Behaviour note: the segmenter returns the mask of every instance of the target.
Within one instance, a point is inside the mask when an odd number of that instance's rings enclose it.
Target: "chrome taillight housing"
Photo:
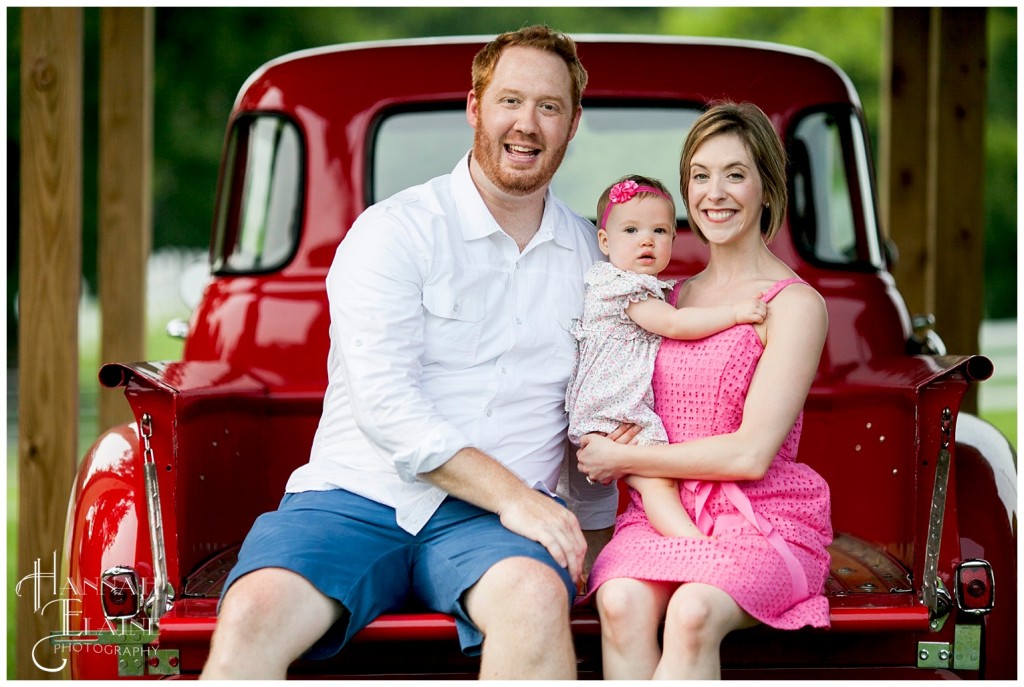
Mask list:
[[[986,560],[972,559],[961,562],[957,567],[954,588],[955,597],[959,610],[965,613],[976,615],[982,615],[991,612],[994,606],[994,576],[991,566]]]
[[[119,619],[132,618],[139,614],[141,606],[140,582],[137,574],[132,568],[124,566],[116,566],[103,572],[101,578],[101,600],[104,614],[107,619]]]

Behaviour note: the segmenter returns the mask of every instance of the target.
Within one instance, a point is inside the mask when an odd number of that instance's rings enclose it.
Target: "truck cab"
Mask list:
[[[832,628],[784,632],[761,627],[731,633],[721,648],[725,678],[1016,678],[1016,462],[1012,447],[992,426],[959,409],[969,386],[991,375],[992,362],[969,351],[947,356],[934,336],[920,336],[896,287],[878,220],[870,146],[857,92],[839,68],[817,54],[778,45],[735,41],[627,36],[578,36],[579,55],[589,74],[582,121],[551,188],[576,211],[593,221],[598,192],[625,171],[653,176],[677,187],[679,154],[688,128],[710,101],[753,101],[770,116],[789,157],[789,208],[771,249],[825,298],[831,327],[806,407],[799,459],[813,466],[831,485],[834,537],[827,591]],[[196,676],[205,662],[223,582],[255,517],[277,506],[291,471],[307,461],[327,382],[328,320],[325,278],[336,248],[360,211],[400,190],[449,171],[473,143],[465,112],[472,58],[486,38],[458,38],[346,44],[285,55],[261,67],[243,84],[228,119],[210,247],[211,280],[191,317],[181,361],[111,362],[98,371],[102,385],[123,388],[136,420],[108,431],[86,452],[70,496],[63,577],[75,583],[77,616],[50,640],[56,645],[101,644],[117,650],[69,652],[74,678]],[[452,618],[413,607],[376,619],[332,660],[293,664],[294,677],[448,677],[476,675],[479,661],[460,654]],[[600,624],[594,607],[576,607],[572,617],[581,677],[600,677]],[[686,278],[703,268],[708,252],[689,230],[677,189],[678,230],[667,278]]]

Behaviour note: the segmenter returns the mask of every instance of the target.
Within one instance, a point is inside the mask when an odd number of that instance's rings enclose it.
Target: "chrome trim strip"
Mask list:
[[[951,411],[947,408],[942,411],[942,427],[943,435],[942,444],[936,461],[935,478],[931,503],[925,552],[925,560],[922,584],[922,600],[929,609],[932,616],[945,615],[949,611],[948,607],[940,608],[940,601],[937,586],[939,582],[938,573],[938,557],[940,549],[947,494],[948,478],[950,461],[948,428],[951,424]]]
[[[150,441],[152,434],[152,417],[147,413],[143,413],[141,425],[141,435],[143,443],[143,461],[150,541],[153,558],[154,581],[151,595],[145,604],[147,612],[155,622],[169,609],[168,578],[159,489],[156,465]]]

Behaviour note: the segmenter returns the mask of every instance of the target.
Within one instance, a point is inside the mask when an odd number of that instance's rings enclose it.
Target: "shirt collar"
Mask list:
[[[502,230],[494,219],[473,182],[469,170],[469,153],[468,151],[456,165],[451,174],[451,184],[463,236],[467,240],[482,238]],[[536,236],[542,241],[552,239],[560,246],[571,249],[574,245],[569,234],[571,222],[561,221],[566,210],[557,200],[550,187],[546,190],[542,220]]]

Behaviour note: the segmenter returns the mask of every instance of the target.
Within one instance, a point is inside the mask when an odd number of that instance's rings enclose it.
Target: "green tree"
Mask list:
[[[154,97],[154,246],[207,246],[226,121],[236,94],[248,76],[264,62],[291,51],[343,42],[420,36],[487,35],[531,23],[546,23],[571,33],[636,33],[736,38],[777,42],[817,51],[845,70],[860,94],[872,137],[877,137],[884,9],[877,7],[713,7],[342,7],[338,8],[168,7],[156,9]],[[1013,317],[1016,313],[1016,246],[1016,8],[989,8],[990,76],[986,149],[986,316]],[[85,8],[84,198],[83,274],[91,285],[95,280],[96,195],[97,81],[99,8]],[[8,8],[8,159],[16,163],[19,137],[19,8]],[[17,280],[17,167],[8,167],[8,294],[16,293]],[[8,296],[9,332],[13,324]]]

